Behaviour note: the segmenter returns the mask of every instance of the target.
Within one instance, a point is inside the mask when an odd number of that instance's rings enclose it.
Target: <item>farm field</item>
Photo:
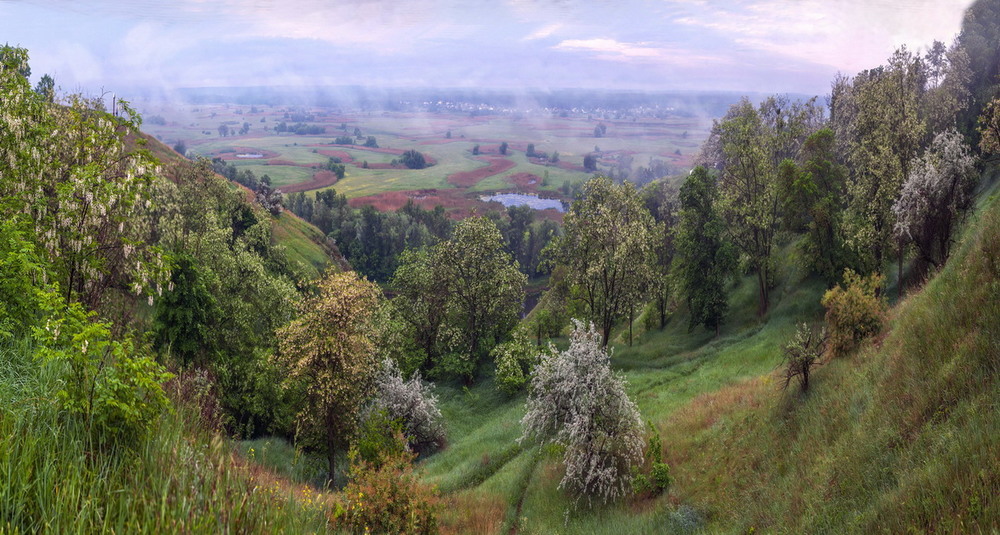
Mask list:
[[[238,168],[269,177],[272,184],[286,193],[334,188],[348,197],[355,206],[370,204],[383,211],[397,208],[411,199],[428,209],[440,203],[455,217],[489,209],[479,196],[497,193],[529,193],[569,201],[573,186],[595,174],[584,169],[583,158],[590,153],[597,157],[597,172],[636,180],[640,167],[650,167],[654,160],[662,162],[673,175],[689,170],[699,147],[708,135],[712,119],[669,115],[665,118],[631,117],[601,119],[591,113],[551,113],[478,115],[454,112],[341,112],[333,109],[223,104],[208,105],[185,104],[146,106],[142,113],[157,120],[147,121],[142,129],[170,146],[183,142],[189,157],[222,158]],[[419,150],[431,165],[423,169],[409,169],[395,161],[406,150]],[[324,133],[301,135],[277,131],[282,123],[291,128],[301,124]],[[325,168],[331,158],[339,159],[346,167],[343,180]],[[528,157],[528,145],[550,157]],[[356,146],[335,142],[343,135],[354,138]],[[378,148],[362,146],[370,135],[375,137]],[[594,137],[600,124],[605,128],[602,137]],[[501,143],[508,143],[506,154],[500,154]]]

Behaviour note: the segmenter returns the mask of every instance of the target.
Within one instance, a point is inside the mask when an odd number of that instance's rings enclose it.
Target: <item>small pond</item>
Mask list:
[[[536,195],[512,193],[504,193],[487,196],[480,196],[480,199],[485,202],[499,202],[505,207],[526,205],[536,210],[555,209],[560,212],[564,211],[563,205],[561,201],[557,199],[549,199],[541,198]]]

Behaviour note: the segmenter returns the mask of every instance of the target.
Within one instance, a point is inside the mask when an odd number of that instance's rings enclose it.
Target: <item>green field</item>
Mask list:
[[[167,125],[144,125],[144,130],[170,145],[183,140],[191,156],[215,157],[229,151],[230,163],[260,175],[267,174],[277,187],[312,181],[315,166],[325,164],[329,157],[321,151],[337,151],[349,155],[353,162],[346,162],[346,177],[332,187],[351,198],[374,196],[387,192],[414,192],[427,189],[452,190],[473,203],[480,192],[547,191],[559,197],[562,185],[581,182],[593,175],[582,170],[583,157],[599,148],[604,158],[598,172],[608,172],[619,154],[631,159],[632,174],[655,159],[667,162],[675,174],[688,170],[700,144],[708,136],[711,120],[681,117],[602,119],[581,114],[560,117],[537,115],[523,117],[516,115],[471,116],[457,113],[362,112],[339,114],[320,108],[304,110],[315,118],[308,124],[326,127],[326,133],[317,135],[276,134],[274,128],[286,115],[292,108],[260,106],[254,114],[249,106],[221,104],[183,107],[153,107],[143,112],[166,117]],[[413,149],[436,161],[435,165],[421,169],[362,169],[362,161],[376,166],[388,164],[399,156],[357,148],[331,145],[337,136],[353,134],[356,127],[365,136],[375,136],[380,148],[401,151]],[[498,157],[497,148],[503,140],[511,145],[506,157],[514,167],[492,175],[477,177],[472,184],[458,187],[448,181],[448,175],[487,167],[487,163],[474,157],[471,149],[478,144],[485,156]],[[561,165],[535,163],[524,152],[530,142],[537,152],[558,153]],[[220,124],[238,128],[244,121],[250,125],[249,134],[223,137],[217,132]],[[267,158],[242,160],[232,158],[232,151],[261,151]],[[600,123],[608,127],[604,137],[594,138],[594,128]],[[525,173],[533,175],[516,184],[513,176]]]

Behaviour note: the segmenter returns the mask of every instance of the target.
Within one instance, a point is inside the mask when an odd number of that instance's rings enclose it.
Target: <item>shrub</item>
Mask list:
[[[418,370],[409,380],[404,380],[400,371],[395,362],[389,358],[385,358],[376,378],[375,397],[367,410],[369,420],[381,413],[386,422],[398,422],[410,448],[419,453],[425,453],[439,449],[445,444],[446,438],[444,427],[441,423],[441,413],[437,406],[437,399],[431,392],[433,385],[422,381]]]
[[[576,321],[568,350],[542,356],[532,375],[525,415],[522,420],[523,434],[521,440],[533,438],[565,447],[564,458],[565,474],[559,485],[577,496],[577,501],[585,497],[591,506],[595,497],[606,503],[625,496],[631,489],[634,467],[641,465],[643,458],[642,424],[637,407],[626,395],[624,377],[611,373],[609,356],[602,348],[602,337],[592,324],[588,327]]]
[[[64,304],[61,297],[54,292],[42,293],[42,310],[46,312],[46,318],[41,327],[35,327],[34,337],[39,344],[37,355],[50,364],[63,367],[63,388],[57,393],[60,409],[71,416],[80,418],[88,431],[102,441],[134,440],[144,438],[157,421],[160,414],[169,407],[169,402],[161,385],[172,376],[154,360],[138,351],[129,338],[121,341],[111,339],[111,324],[94,320],[95,313],[84,310],[78,303]]]
[[[527,382],[537,356],[538,350],[528,339],[520,335],[515,335],[514,339],[496,346],[491,353],[496,368],[495,379],[497,389],[508,395],[512,395],[521,389]]]
[[[842,356],[856,348],[861,340],[876,333],[881,329],[886,305],[884,297],[880,295],[884,277],[876,273],[864,278],[847,268],[844,273],[844,286],[838,285],[824,294],[821,303],[827,310],[825,317],[829,332],[829,350],[832,356]]]
[[[337,503],[332,516],[332,523],[352,533],[391,533],[424,534],[437,533],[437,512],[439,507],[436,490],[422,485],[414,474],[411,463],[414,457],[412,453],[404,452],[385,458],[381,466],[376,466],[363,460],[353,447],[349,454],[351,465],[349,482],[344,490],[344,504]]]
[[[803,322],[798,328],[795,335],[784,348],[785,379],[783,389],[787,388],[793,379],[798,379],[802,392],[807,392],[809,385],[809,378],[812,367],[818,364],[821,357],[825,350],[827,338],[825,329],[817,333]]]
[[[407,442],[402,425],[398,420],[391,419],[385,410],[377,410],[368,414],[359,429],[353,446],[360,460],[377,469],[382,467],[389,460],[408,451]]]

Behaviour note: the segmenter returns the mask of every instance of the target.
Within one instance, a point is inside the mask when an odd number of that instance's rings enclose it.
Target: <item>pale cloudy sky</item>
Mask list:
[[[34,79],[49,72],[63,90],[95,91],[103,88],[292,85],[361,85],[398,87],[583,88],[662,90],[722,90],[824,94],[837,71],[849,74],[880,64],[901,44],[922,51],[935,39],[950,43],[959,30],[967,0],[747,0],[743,1],[675,0],[149,0],[136,1],[0,0],[0,41],[30,49]]]

